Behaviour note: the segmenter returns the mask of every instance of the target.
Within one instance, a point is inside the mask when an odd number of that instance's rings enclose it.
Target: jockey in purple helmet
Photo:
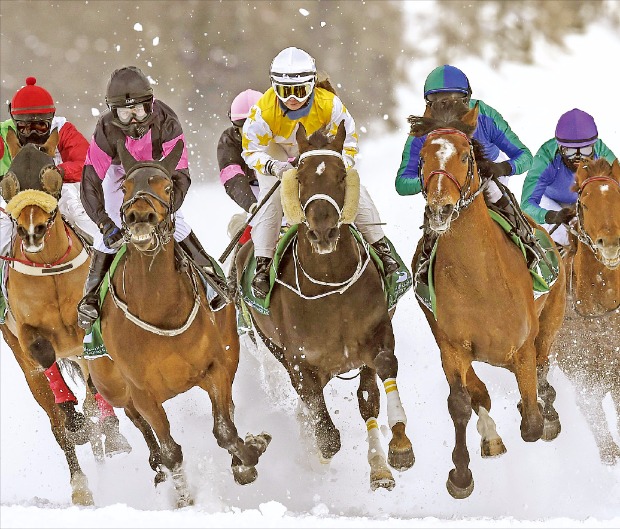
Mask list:
[[[575,108],[565,113],[559,118],[555,132],[555,137],[548,140],[540,147],[534,158],[534,162],[524,181],[521,198],[521,207],[537,222],[550,229],[555,225],[560,225],[552,234],[553,240],[562,245],[568,245],[568,234],[565,226],[575,217],[575,204],[577,200],[577,194],[572,188],[575,182],[575,173],[579,161],[585,157],[594,159],[605,158],[611,163],[617,158],[598,136],[598,129],[592,116],[581,110]]]
[[[497,210],[513,224],[517,227],[517,232],[525,245],[529,249],[528,262],[538,257],[533,232],[519,211],[519,206],[503,188],[509,176],[523,173],[531,167],[532,153],[519,139],[499,112],[482,101],[471,98],[472,90],[467,76],[459,69],[450,65],[436,67],[428,76],[424,86],[424,97],[427,105],[432,111],[433,105],[442,105],[444,101],[453,100],[462,102],[464,112],[478,104],[479,110],[476,128],[472,137],[480,142],[487,161],[478,161],[478,168],[483,176],[491,178],[485,190],[485,198],[489,207]],[[420,151],[426,139],[426,135],[418,137],[410,135],[406,141],[403,151],[401,164],[398,170],[395,182],[396,191],[401,195],[413,195],[421,192],[421,184],[418,173]],[[436,239],[436,234],[428,228],[427,219],[424,218],[424,244],[416,280],[427,281],[426,274],[428,261]]]

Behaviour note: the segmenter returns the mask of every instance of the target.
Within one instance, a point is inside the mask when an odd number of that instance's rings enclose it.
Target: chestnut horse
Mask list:
[[[508,369],[514,373],[520,394],[521,436],[525,441],[534,442],[542,437],[549,440],[558,435],[560,426],[558,416],[552,405],[556,393],[547,381],[550,347],[562,322],[565,300],[565,279],[563,266],[549,292],[534,299],[533,283],[523,254],[490,215],[483,194],[471,138],[477,123],[478,105],[462,116],[454,107],[446,106],[431,117],[410,118],[412,133],[417,136],[428,135],[420,152],[420,172],[430,228],[438,234],[434,265],[434,285],[436,296],[436,315],[418,300],[430,326],[440,351],[443,368],[449,385],[448,409],[455,426],[455,446],[451,457],[456,467],[449,472],[446,489],[457,499],[468,498],[474,487],[466,441],[466,429],[473,409],[477,414],[483,458],[499,455],[507,451],[490,416],[491,400],[486,387],[473,371],[472,362],[477,361]],[[537,400],[539,396],[545,401],[542,413]],[[415,270],[421,241],[412,264]]]
[[[86,415],[100,419],[95,423],[74,408],[78,400],[65,382],[57,365],[67,365],[61,360],[82,355],[84,334],[77,324],[77,304],[81,298],[90,258],[80,239],[69,225],[65,223],[58,209],[58,198],[61,192],[62,177],[48,153],[54,152],[59,132],[54,132],[43,148],[46,152],[29,143],[22,149],[11,130],[7,139],[13,159],[11,165],[0,186],[7,208],[17,227],[11,257],[1,258],[7,261],[7,298],[9,309],[5,325],[0,325],[4,339],[12,350],[35,399],[48,415],[54,436],[65,455],[69,469],[73,503],[79,505],[93,505],[93,499],[86,477],[80,468],[75,449],[76,444],[91,442],[96,458],[102,460],[101,434],[106,433],[106,452],[108,456],[114,451],[130,451],[130,447],[118,429],[118,421],[108,403],[96,401],[92,384],[87,387],[84,408]],[[82,379],[89,379],[86,361],[73,358],[80,364]],[[99,414],[103,406],[107,407],[107,415]]]
[[[298,169],[288,172],[282,179],[282,199],[286,218],[298,227],[292,250],[283,256],[269,302],[269,314],[262,314],[249,306],[257,332],[268,348],[286,369],[294,387],[306,408],[321,457],[329,461],[341,448],[340,434],[329,415],[323,392],[327,383],[335,377],[354,369],[360,369],[358,399],[360,412],[368,430],[370,475],[371,488],[393,488],[395,483],[381,445],[377,419],[379,412],[380,396],[376,378],[378,374],[384,384],[387,396],[388,418],[392,433],[387,460],[392,467],[403,471],[414,464],[412,445],[405,433],[406,417],[396,386],[398,362],[394,354],[395,340],[380,275],[370,258],[368,245],[355,239],[348,224],[355,218],[359,200],[359,178],[354,170],[346,171],[342,154],[346,131],[342,122],[335,137],[330,139],[323,131],[317,131],[308,139],[301,123],[296,134],[300,155]],[[251,243],[240,248],[237,258],[238,278],[241,282],[244,266],[252,249]]]
[[[165,159],[158,162],[137,162],[119,141],[119,150],[126,175],[122,184],[124,196],[121,214],[129,242],[109,283],[109,292],[102,304],[101,326],[104,343],[109,356],[90,360],[91,373],[96,386],[110,403],[123,409],[142,432],[151,451],[150,464],[160,474],[164,473],[160,463],[171,473],[177,496],[177,508],[193,504],[182,463],[184,454],[171,435],[169,419],[163,406],[164,402],[196,386],[206,391],[211,399],[214,422],[213,433],[219,445],[231,454],[234,479],[241,484],[251,483],[257,478],[256,464],[271,439],[267,433],[240,439],[233,418],[232,386],[239,359],[239,340],[237,332],[235,307],[233,303],[214,313],[210,309],[195,266],[186,260],[179,271],[175,259],[172,183],[171,174],[181,157],[183,142],[179,141]],[[145,426],[153,429],[159,441],[159,448]]]
[[[576,400],[594,436],[601,460],[605,464],[612,465],[620,460],[620,448],[612,438],[603,407],[603,399],[609,393],[615,409],[616,423],[620,425],[620,288],[620,165],[616,159],[611,166],[605,158],[594,161],[588,160],[581,162],[576,172],[577,208],[577,223],[572,248],[564,257],[568,276],[567,301],[565,320],[554,347],[559,366],[576,388]]]

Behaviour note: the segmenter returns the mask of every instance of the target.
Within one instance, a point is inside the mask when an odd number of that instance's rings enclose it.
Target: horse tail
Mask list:
[[[68,375],[74,383],[79,385],[86,383],[82,370],[77,362],[73,360],[66,358],[60,358],[56,362],[63,376]]]

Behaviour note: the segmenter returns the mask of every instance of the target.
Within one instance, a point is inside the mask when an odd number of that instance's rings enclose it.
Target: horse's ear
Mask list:
[[[620,183],[620,162],[616,158],[612,164],[612,177],[617,181]]]
[[[346,139],[346,133],[345,122],[343,119],[338,126],[337,133],[334,139],[329,146],[337,152],[342,153],[345,139]]]
[[[62,187],[63,181],[62,175],[56,166],[48,166],[42,169],[40,177],[41,182],[43,191],[44,191],[58,198]]]
[[[59,142],[59,132],[57,128],[55,128],[50,135],[47,141],[41,146],[41,150],[47,154],[51,157],[55,156],[56,149]]]
[[[125,170],[125,173],[129,173],[132,167],[137,164],[137,160],[131,155],[125,146],[124,141],[119,139],[117,142],[117,149],[122,165]]]
[[[479,110],[479,104],[480,103],[476,102],[475,106],[466,113],[461,120],[464,123],[474,128],[477,126],[477,122]]]
[[[302,123],[299,123],[298,128],[296,134],[296,139],[300,153],[306,152],[309,148],[309,144],[306,133],[306,130]]]
[[[5,201],[8,203],[16,194],[20,192],[20,185],[16,175],[11,171],[9,170],[0,181],[0,193]]]
[[[5,140],[8,147],[11,158],[15,158],[15,157],[22,147],[16,134],[14,130],[9,127],[7,131],[6,138]]]
[[[184,148],[184,141],[179,139],[173,148],[167,156],[161,162],[169,174],[172,174],[175,170],[182,156]]]
[[[588,164],[591,160],[581,160],[578,164],[575,173],[575,185],[571,189],[574,191],[578,191],[582,184],[589,176],[588,171]]]

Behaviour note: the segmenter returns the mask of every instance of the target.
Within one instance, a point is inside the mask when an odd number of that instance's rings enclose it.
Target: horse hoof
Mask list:
[[[156,474],[154,478],[154,484],[156,488],[159,484],[160,484],[166,481],[167,477],[165,473],[165,472],[161,471],[161,470],[156,472]]]
[[[388,462],[391,467],[398,471],[406,471],[414,465],[415,461],[415,457],[412,448],[408,450],[402,451],[398,451],[389,449],[388,454]]]
[[[379,488],[383,488],[391,491],[395,486],[395,481],[389,469],[385,464],[383,457],[377,456],[369,461],[371,465],[370,480],[370,487],[372,492]]]
[[[272,439],[271,435],[263,431],[260,435],[252,435],[250,434],[246,435],[244,442],[245,444],[255,448],[258,452],[258,456],[262,455],[266,450]]]
[[[452,478],[453,470],[451,470],[446,485],[448,491],[451,496],[456,499],[464,499],[470,496],[474,488],[474,481],[470,471],[470,481],[468,485],[464,487],[461,487],[455,484]]]
[[[544,441],[551,441],[558,437],[561,431],[561,425],[559,419],[551,421],[544,421],[543,432],[541,439]]]
[[[602,464],[610,466],[614,466],[620,459],[620,449],[612,440],[611,445],[609,445],[599,449],[600,460]]]
[[[232,467],[234,478],[236,483],[240,485],[246,485],[251,483],[255,481],[258,475],[256,468],[252,466],[250,467],[242,465]]]
[[[188,507],[194,505],[194,501],[192,497],[187,495],[183,495],[178,498],[178,499],[176,503],[176,508],[183,508]]]
[[[92,494],[89,490],[82,490],[78,491],[72,491],[72,501],[73,505],[80,506],[94,506],[94,500]]]
[[[501,438],[500,437],[492,439],[485,439],[481,440],[481,456],[484,458],[489,458],[498,457],[502,455],[507,452],[507,450]]]
[[[389,491],[393,490],[395,486],[395,480],[390,476],[389,478],[371,479],[370,485],[371,491],[375,491],[380,488],[385,489]]]
[[[110,458],[116,455],[129,453],[133,450],[131,446],[123,435],[119,433],[117,436],[113,437],[107,436],[105,442],[105,455]]]

